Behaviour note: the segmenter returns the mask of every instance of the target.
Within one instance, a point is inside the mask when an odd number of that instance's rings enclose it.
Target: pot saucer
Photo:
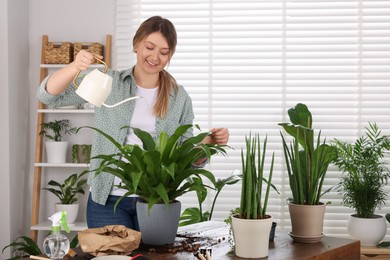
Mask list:
[[[324,235],[323,236],[323,232],[320,236],[303,236],[293,235],[290,231],[289,233],[290,237],[294,240],[293,241],[301,243],[315,243],[320,242]]]

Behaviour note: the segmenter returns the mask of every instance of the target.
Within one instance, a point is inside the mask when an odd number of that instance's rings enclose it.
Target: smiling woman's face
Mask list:
[[[138,44],[134,50],[137,54],[137,66],[142,69],[146,73],[151,74],[155,74],[160,72],[168,63],[171,57],[171,53],[167,42],[164,36],[159,32],[154,32],[148,36]]]

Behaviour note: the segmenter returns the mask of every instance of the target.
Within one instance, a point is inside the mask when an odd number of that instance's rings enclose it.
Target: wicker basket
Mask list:
[[[73,44],[69,42],[58,43],[48,42],[48,43],[45,47],[45,63],[48,64],[67,64],[72,62],[73,60]]]
[[[103,45],[99,43],[95,42],[89,43],[85,43],[78,42],[74,43],[74,54],[73,56],[75,60],[76,56],[80,50],[84,49],[90,52],[91,53],[103,56]],[[99,63],[99,62],[95,60],[95,63]]]

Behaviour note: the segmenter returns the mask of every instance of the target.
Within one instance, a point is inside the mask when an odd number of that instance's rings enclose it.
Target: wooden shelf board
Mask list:
[[[70,64],[41,64],[40,67],[43,68],[51,68],[56,69],[65,67],[66,66]],[[104,68],[106,67],[102,64],[93,64],[89,67],[92,68]]]
[[[89,167],[89,164],[85,163],[35,163],[34,166],[41,167],[60,167],[81,168],[85,168]]]
[[[67,113],[73,113],[88,114],[92,114],[96,112],[92,109],[40,109],[39,108],[38,113],[62,113],[60,114]]]

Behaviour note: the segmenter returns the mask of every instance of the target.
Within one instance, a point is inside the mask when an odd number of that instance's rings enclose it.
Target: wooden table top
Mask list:
[[[178,235],[174,244],[170,246],[158,247],[142,246],[131,255],[141,253],[148,259],[154,260],[165,259],[173,260],[196,259],[194,253],[199,248],[212,248],[212,260],[237,259],[243,259],[241,258],[227,255],[231,247],[229,241],[229,229],[224,222],[210,221],[178,228]],[[353,260],[360,259],[360,241],[356,241],[349,239],[339,238],[324,236],[321,242],[310,244],[297,243],[293,241],[285,230],[276,229],[274,241],[270,241],[269,248],[269,257],[261,259],[282,260],[305,259],[314,260],[318,259],[325,260]],[[91,259],[92,255],[86,255],[82,253],[72,259]]]
[[[312,260],[317,259],[328,259],[353,260],[360,259],[360,242],[348,239],[324,236],[321,242],[310,244],[297,243],[292,240],[287,231],[276,229],[274,241],[270,241],[269,248],[269,257],[264,259],[275,259],[279,260],[283,259],[308,259]],[[225,255],[230,251],[231,246],[228,241],[228,234],[229,230],[224,222],[209,221],[179,228],[177,241],[185,237],[202,237],[196,243],[200,243],[200,248],[212,248],[212,259],[220,260],[225,259],[243,259],[238,257]],[[147,252],[141,251],[147,258],[154,260],[163,259],[177,260],[188,259],[197,259],[193,256],[193,252],[161,253],[151,252]]]

